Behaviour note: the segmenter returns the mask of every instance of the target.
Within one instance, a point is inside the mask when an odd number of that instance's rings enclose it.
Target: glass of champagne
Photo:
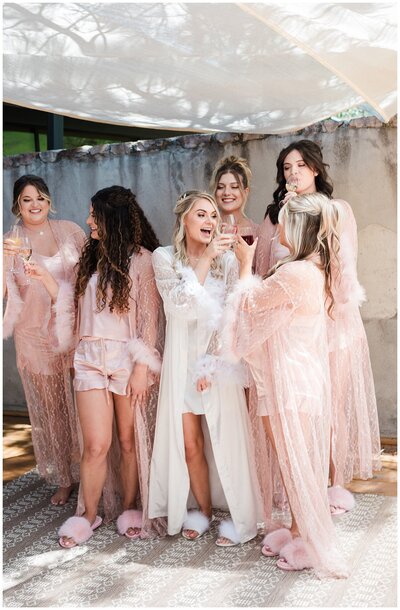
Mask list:
[[[233,214],[228,214],[223,217],[221,225],[221,233],[231,236],[234,243],[235,239],[238,230],[236,220]],[[233,249],[233,242],[231,247]]]
[[[22,236],[23,238],[22,227],[18,224],[12,224],[9,234],[7,238],[7,242],[18,248],[20,248]],[[14,263],[15,259],[15,255],[13,255],[10,261],[10,265],[8,270],[15,273],[19,273],[15,267]],[[20,252],[16,252],[17,255]]]
[[[20,247],[19,248],[19,252],[18,252],[24,263],[28,263],[31,258],[32,254],[32,246],[29,238],[25,236],[22,236],[21,239]],[[26,279],[26,284],[30,284],[31,282],[28,276]]]
[[[296,191],[298,187],[298,179],[296,176],[292,175],[290,175],[285,185],[286,190],[289,192],[296,192]]]

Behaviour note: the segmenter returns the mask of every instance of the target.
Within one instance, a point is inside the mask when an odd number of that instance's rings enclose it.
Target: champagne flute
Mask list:
[[[285,188],[287,192],[296,192],[296,191],[298,187],[298,179],[296,176],[292,175],[288,177],[288,178],[285,185]],[[285,194],[284,198],[279,201],[279,203],[280,209],[286,203],[285,198],[286,200],[286,196]]]
[[[19,248],[21,244],[21,240],[23,236],[22,229],[21,225],[17,224],[12,224],[9,234],[6,241],[13,245],[17,248]],[[15,268],[14,262],[15,258],[15,255],[12,255],[11,262],[8,270],[15,273],[20,273]],[[14,253],[18,255],[18,252]]]
[[[223,221],[221,225],[221,233],[232,236],[232,241],[234,242],[235,241],[235,237],[238,231],[238,229],[235,217],[233,214],[228,214],[223,217]],[[232,249],[233,247],[233,242],[231,248]]]
[[[19,250],[19,254],[22,259],[25,263],[28,263],[31,258],[32,254],[32,246],[29,237],[26,236],[22,236],[20,245]],[[30,284],[31,282],[28,276],[26,279],[26,284]]]
[[[296,176],[292,175],[290,175],[285,185],[286,190],[289,192],[296,192],[296,191],[298,187],[298,179]]]

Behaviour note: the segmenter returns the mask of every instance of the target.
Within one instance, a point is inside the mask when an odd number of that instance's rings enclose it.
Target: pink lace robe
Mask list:
[[[335,200],[342,212],[340,235],[340,248],[341,280],[336,282],[333,290],[336,303],[333,313],[334,319],[327,317],[329,343],[332,392],[332,457],[336,472],[335,479],[332,484],[344,485],[354,478],[367,479],[373,477],[373,470],[381,469],[380,458],[380,441],[379,426],[375,392],[367,340],[359,309],[364,297],[363,290],[357,279],[357,227],[350,204],[342,200]],[[279,244],[277,225],[273,225],[268,216],[261,225],[256,254],[256,274],[263,276],[279,260],[288,254],[288,250]]]
[[[45,478],[49,484],[66,487],[79,480],[79,465],[80,457],[76,417],[71,380],[72,353],[68,345],[64,351],[53,339],[56,314],[49,295],[41,282],[33,280],[27,285],[21,262],[15,257],[15,264],[20,273],[7,272],[7,302],[4,320],[4,338],[14,335],[18,370],[23,384],[32,430],[32,441],[39,474]],[[86,236],[81,228],[69,221],[50,220],[50,226],[59,249],[57,254],[52,257],[47,257],[34,253],[32,259],[50,270],[61,286],[58,315],[61,327],[68,328],[72,333],[72,321],[64,308],[63,297],[69,291],[73,281],[74,267],[78,260]]]
[[[288,499],[302,538],[306,544],[318,577],[342,577],[348,574],[346,565],[338,549],[327,496],[327,483],[329,463],[330,425],[330,382],[324,298],[324,277],[318,266],[309,260],[286,263],[271,277],[263,281],[254,276],[239,282],[229,301],[226,325],[224,333],[226,348],[237,358],[242,358],[248,363],[256,385],[258,397],[258,415],[268,416],[274,439],[278,461]],[[272,477],[268,485],[272,489]]]
[[[163,338],[163,320],[160,297],[156,287],[151,259],[151,253],[143,247],[138,254],[133,255],[130,270],[132,282],[130,309],[128,316],[130,335],[127,340],[133,364],[137,362],[148,365],[148,380],[149,390],[147,403],[143,407],[135,406],[135,441],[139,480],[139,490],[138,505],[143,511],[142,538],[165,533],[163,520],[150,520],[147,516],[149,471],[156,416],[158,393],[158,378],[161,367],[161,357]],[[108,456],[108,472],[102,496],[105,522],[113,521],[122,511],[122,488],[119,470],[120,458],[120,451],[116,425],[114,420],[112,444]],[[82,515],[85,510],[81,488],[78,500],[77,514]],[[81,311],[81,299],[78,305],[78,328]]]

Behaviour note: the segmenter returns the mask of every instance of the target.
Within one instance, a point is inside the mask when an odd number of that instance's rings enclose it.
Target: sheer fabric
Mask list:
[[[210,272],[202,286],[191,267],[185,266],[175,260],[172,246],[158,249],[153,254],[153,264],[158,288],[163,300],[167,323],[154,446],[151,468],[149,502],[149,515],[155,517],[168,517],[168,533],[172,535],[180,532],[188,508],[195,507],[196,503],[190,491],[190,482],[185,457],[182,417],[182,406],[192,397],[185,394],[189,383],[195,384],[192,375],[196,368],[196,360],[208,352],[211,358],[218,353],[220,340],[217,330],[220,322],[226,292],[237,278],[238,270],[235,257],[230,251],[222,257],[222,274],[215,276]],[[257,523],[262,520],[262,507],[254,460],[254,452],[244,392],[243,388],[232,377],[226,376],[224,381],[216,375],[208,392],[203,393],[201,398],[204,411],[202,422],[205,439],[205,453],[208,465],[212,504],[214,508],[228,509],[242,543],[257,535]]]
[[[256,385],[258,397],[258,414],[268,418],[272,431],[277,457],[288,499],[302,538],[305,542],[318,577],[341,577],[347,575],[347,569],[338,549],[327,496],[327,485],[329,462],[330,413],[330,383],[324,299],[324,276],[315,263],[309,260],[285,264],[272,276],[264,281],[253,277],[240,282],[229,300],[229,314],[224,336],[230,351],[238,358],[244,358],[249,364]],[[268,485],[272,489],[272,479]]]
[[[71,380],[72,354],[67,345],[63,352],[59,353],[52,339],[55,314],[50,297],[41,282],[33,280],[27,285],[21,262],[16,260],[17,269],[20,273],[7,272],[7,303],[4,320],[4,337],[14,334],[18,370],[22,381],[32,428],[32,440],[39,473],[52,485],[67,487],[79,479],[79,465],[80,457],[76,417]],[[50,220],[50,226],[59,249],[54,257],[45,257],[34,253],[31,259],[48,268],[58,282],[68,285],[72,285],[75,267],[85,238],[84,232],[74,222]]]
[[[335,479],[332,484],[344,485],[354,478],[371,479],[374,470],[380,469],[380,441],[379,426],[375,392],[367,340],[359,309],[360,304],[364,298],[363,290],[357,279],[357,229],[353,213],[349,204],[342,200],[336,200],[341,212],[339,257],[341,269],[341,274],[334,283],[333,292],[335,300],[334,319],[327,317],[330,358],[330,369],[332,388],[332,458],[336,472]],[[289,253],[279,243],[277,225],[273,225],[268,216],[261,225],[256,254],[256,273],[262,276],[279,260]]]
[[[150,520],[147,513],[148,501],[149,469],[153,442],[158,392],[158,376],[161,365],[161,359],[163,336],[163,320],[160,308],[161,303],[155,282],[150,252],[142,248],[138,254],[133,255],[130,270],[132,282],[129,313],[123,315],[124,319],[120,328],[116,331],[113,324],[109,333],[102,322],[90,322],[89,326],[106,335],[111,335],[102,338],[123,339],[128,342],[133,364],[137,362],[148,365],[148,401],[143,407],[134,406],[135,424],[135,444],[139,478],[139,492],[136,505],[143,510],[141,538],[146,538],[165,533],[164,520]],[[104,514],[106,523],[113,520],[122,512],[122,486],[119,468],[120,460],[120,450],[116,424],[114,419],[112,443],[108,454],[107,475],[102,496]],[[95,301],[91,306],[81,298],[79,302],[79,324],[80,332],[88,327],[86,316],[103,316],[95,313]],[[82,489],[79,489],[77,514],[81,515],[85,511]],[[111,315],[117,316],[106,311],[105,320]]]

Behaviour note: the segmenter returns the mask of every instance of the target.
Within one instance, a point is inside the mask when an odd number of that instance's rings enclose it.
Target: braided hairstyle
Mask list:
[[[279,212],[281,207],[280,203],[286,194],[286,181],[283,168],[285,160],[288,154],[294,150],[298,151],[306,165],[313,171],[319,172],[315,179],[316,190],[331,199],[333,190],[333,186],[327,172],[328,164],[324,163],[321,149],[318,144],[310,140],[304,139],[296,142],[293,142],[285,148],[281,150],[276,163],[277,169],[276,181],[279,185],[273,194],[273,203],[268,206],[264,217],[268,216],[273,224],[277,224]]]
[[[120,186],[112,186],[98,191],[91,199],[93,214],[96,223],[99,240],[89,237],[85,245],[78,263],[78,269],[75,290],[75,297],[76,301],[83,295],[91,276],[97,271],[98,275],[96,294],[96,303],[98,312],[102,311],[108,303],[110,311],[122,314],[129,311],[129,303],[132,281],[129,272],[131,258],[134,253],[139,253],[141,246],[152,251],[160,245],[152,227],[131,190]]]

